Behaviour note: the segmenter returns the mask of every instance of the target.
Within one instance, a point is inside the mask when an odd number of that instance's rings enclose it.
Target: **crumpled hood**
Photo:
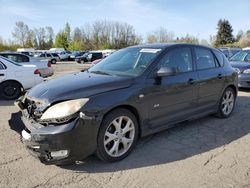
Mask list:
[[[241,70],[242,71],[250,68],[250,63],[246,62],[235,62],[234,61],[230,62],[230,63],[233,68],[237,68]]]
[[[43,101],[49,104],[59,101],[88,97],[94,95],[105,92],[128,87],[132,84],[132,78],[96,74],[85,72],[76,73],[70,74],[50,80],[42,83],[34,87],[26,94],[29,99],[39,100]]]

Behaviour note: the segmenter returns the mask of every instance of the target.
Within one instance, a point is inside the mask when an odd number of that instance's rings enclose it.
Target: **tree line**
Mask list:
[[[92,23],[85,24],[83,27],[77,27],[72,30],[70,24],[66,23],[64,28],[55,35],[53,28],[50,26],[35,28],[30,28],[28,25],[21,21],[16,22],[14,29],[12,33],[13,40],[5,41],[0,37],[0,50],[15,50],[19,47],[40,49],[43,50],[54,47],[63,48],[67,50],[86,50],[109,49],[118,49],[133,45],[136,45],[142,43],[157,43],[180,42],[208,45],[216,47],[222,46],[243,47],[250,46],[250,30],[244,32],[240,30],[236,36],[233,35],[233,29],[228,20],[220,19],[217,25],[217,34],[214,36],[210,35],[210,41],[204,40],[200,40],[196,37],[189,34],[183,37],[175,36],[174,32],[170,31],[163,27],[161,27],[147,34],[143,41],[143,37],[136,32],[133,26],[127,23],[102,20],[98,20]]]
[[[218,22],[217,27],[217,32],[216,36],[212,39],[212,45],[215,47],[223,46],[234,47],[250,47],[250,30],[243,32],[241,29],[235,37],[233,34],[233,30],[232,26],[228,20],[224,19],[220,19]]]

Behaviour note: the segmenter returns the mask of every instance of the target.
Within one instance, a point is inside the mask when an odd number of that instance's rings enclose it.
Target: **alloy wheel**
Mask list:
[[[234,94],[231,90],[227,90],[224,95],[222,101],[222,110],[225,115],[229,115],[232,111],[234,106],[234,103],[235,99]]]
[[[104,141],[103,139],[104,146],[106,153],[112,157],[117,157],[121,156],[128,151],[132,144],[135,136],[135,126],[133,122],[129,117],[125,116],[120,116],[115,119],[110,123],[105,132]]]

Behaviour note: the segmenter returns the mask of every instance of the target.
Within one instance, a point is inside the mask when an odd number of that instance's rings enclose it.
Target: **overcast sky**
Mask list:
[[[134,26],[137,33],[144,36],[151,31],[163,26],[169,31],[173,31],[176,37],[186,35],[187,33],[200,38],[209,39],[209,35],[215,35],[217,22],[221,18],[229,20],[233,27],[235,35],[240,30],[246,31],[250,29],[250,0],[199,0],[0,0],[0,25],[1,23],[0,36],[6,40],[10,38],[16,21],[24,21],[30,28],[37,27],[52,26],[56,32],[63,28],[66,22],[70,23],[72,29],[77,26],[82,27],[86,22],[90,23],[101,19],[126,22]]]

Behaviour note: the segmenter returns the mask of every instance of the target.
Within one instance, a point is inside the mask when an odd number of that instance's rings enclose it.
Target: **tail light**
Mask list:
[[[51,67],[51,61],[49,59],[47,66],[48,64],[48,67]]]
[[[40,72],[37,68],[34,72],[34,74],[39,74],[40,76]]]

